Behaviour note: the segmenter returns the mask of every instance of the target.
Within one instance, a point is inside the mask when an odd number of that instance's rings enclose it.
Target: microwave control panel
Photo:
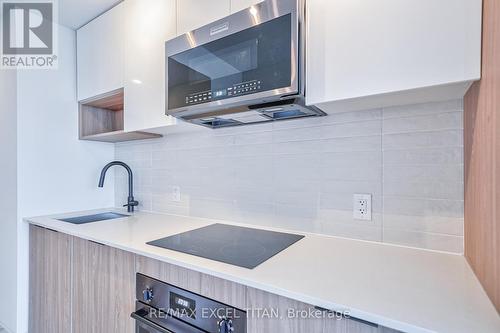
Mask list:
[[[210,90],[194,93],[186,96],[186,104],[189,105],[205,103],[210,102],[214,100],[218,100],[233,97],[255,93],[261,91],[262,83],[259,79],[247,82],[236,84],[230,87],[219,89],[214,90]]]

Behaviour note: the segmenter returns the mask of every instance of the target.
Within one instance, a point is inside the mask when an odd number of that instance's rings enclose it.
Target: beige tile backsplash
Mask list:
[[[136,175],[136,196],[143,210],[236,221],[258,225],[266,225],[298,230],[461,253],[463,249],[463,104],[461,100],[335,114],[327,117],[280,122],[269,124],[213,130],[195,127],[185,131],[178,130],[159,140],[117,144],[115,157],[130,164]],[[371,193],[373,197],[373,220],[369,222],[353,220],[352,215],[352,196],[356,193]],[[116,205],[126,201],[126,175],[119,170],[116,177]],[[172,185],[181,187],[181,202],[172,201]]]

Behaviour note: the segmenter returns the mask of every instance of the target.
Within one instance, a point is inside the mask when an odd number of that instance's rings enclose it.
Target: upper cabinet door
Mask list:
[[[77,30],[77,60],[78,82],[78,100],[84,100],[88,98],[100,95],[123,87],[123,83],[124,27],[124,4],[121,3],[84,26]]]
[[[177,34],[180,35],[210,23],[226,16],[230,14],[230,0],[181,0],[177,2],[177,14],[178,16],[177,21],[178,25],[177,30]]]
[[[339,112],[350,108],[375,107],[399,103],[403,104],[421,101],[462,97],[471,82],[480,78],[482,0],[377,0],[307,0],[307,104],[332,103]]]
[[[176,0],[127,0],[124,2],[126,22],[124,38],[127,48],[125,52],[125,100],[124,125],[125,131],[136,131],[175,124],[175,119],[165,115],[165,42],[176,36]]]
[[[247,8],[253,5],[263,1],[264,0],[231,0],[231,13],[234,13]]]

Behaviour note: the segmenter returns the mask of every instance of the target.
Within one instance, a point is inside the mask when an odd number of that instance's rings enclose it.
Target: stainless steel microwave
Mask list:
[[[302,0],[267,0],[231,15],[227,17],[166,42],[166,114],[193,123],[213,128],[259,123],[278,120],[326,115],[316,107],[306,107],[304,95],[305,53],[303,32],[304,4]]]

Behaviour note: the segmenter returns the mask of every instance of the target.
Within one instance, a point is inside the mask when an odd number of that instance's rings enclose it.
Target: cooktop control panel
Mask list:
[[[141,326],[156,328],[153,332],[217,333],[246,333],[247,316],[245,311],[233,307],[156,279],[137,273],[136,278],[136,311],[131,315]]]

